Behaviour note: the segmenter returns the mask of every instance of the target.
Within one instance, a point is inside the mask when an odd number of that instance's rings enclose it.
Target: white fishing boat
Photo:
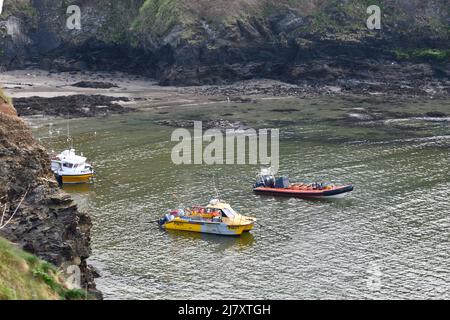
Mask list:
[[[51,168],[55,175],[58,181],[63,184],[76,184],[89,183],[96,172],[90,164],[86,163],[87,159],[81,155],[82,156],[76,155],[75,149],[71,149],[65,150],[51,159]]]

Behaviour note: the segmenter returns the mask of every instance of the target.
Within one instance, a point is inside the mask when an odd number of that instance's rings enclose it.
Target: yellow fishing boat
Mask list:
[[[178,230],[194,232],[224,235],[238,236],[251,230],[256,222],[256,218],[245,216],[238,213],[226,202],[218,199],[214,199],[206,206],[175,210],[165,215],[159,221],[160,226],[167,230]]]

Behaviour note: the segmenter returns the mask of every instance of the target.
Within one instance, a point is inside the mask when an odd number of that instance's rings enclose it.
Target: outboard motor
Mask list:
[[[159,223],[160,227],[161,226],[170,221],[174,219],[175,217],[171,214],[166,214],[165,216],[160,219],[158,223]]]
[[[159,225],[162,226],[167,222],[167,220],[165,216],[161,218],[160,218],[158,222]]]
[[[275,178],[273,175],[267,174],[260,174],[259,176],[258,174],[257,180],[254,186],[254,188],[264,187],[273,188],[275,185]]]
[[[262,176],[262,180],[265,187],[272,188],[275,186],[275,177],[271,175],[264,175],[266,176]]]
[[[257,180],[254,186],[256,188],[262,187],[273,188],[275,185],[275,177],[270,168],[266,169],[261,169],[261,172],[257,175]]]

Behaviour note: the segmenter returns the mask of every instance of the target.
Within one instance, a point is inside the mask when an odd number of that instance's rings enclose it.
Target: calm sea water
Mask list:
[[[94,185],[79,187],[66,187],[83,210],[89,211],[93,219],[91,263],[99,269],[102,275],[96,282],[107,299],[208,299],[212,296],[227,299],[363,299],[450,298],[450,202],[449,198],[450,182],[449,164],[450,128],[448,120],[406,119],[365,124],[340,120],[342,114],[352,112],[373,102],[325,100],[316,101],[280,101],[275,108],[290,108],[302,105],[297,114],[274,111],[273,104],[228,106],[184,110],[154,111],[100,119],[72,120],[71,125],[76,148],[87,156],[99,172]],[[171,128],[159,126],[152,120],[163,117],[196,118],[213,118],[222,114],[215,111],[223,112],[222,116],[246,120],[251,126],[280,128],[280,173],[288,175],[293,180],[321,180],[355,184],[355,191],[345,199],[330,201],[273,198],[253,195],[251,187],[259,166],[246,165],[198,166],[174,166],[169,155],[174,144],[170,140]],[[251,233],[238,238],[163,231],[153,222],[169,209],[181,205],[206,204],[216,188],[220,189],[220,195],[242,214],[258,217],[260,222]],[[49,149],[59,150],[65,146],[65,121],[54,121],[52,139],[48,132],[48,121],[43,121],[35,133]],[[441,103],[418,102],[411,105],[401,105],[402,110],[449,108]],[[388,103],[377,102],[377,106],[387,107]]]

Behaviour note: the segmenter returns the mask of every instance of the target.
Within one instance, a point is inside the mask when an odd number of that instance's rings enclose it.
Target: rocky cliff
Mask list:
[[[81,284],[98,297],[102,297],[95,287],[93,272],[86,261],[90,254],[90,230],[92,225],[90,217],[86,214],[79,211],[76,205],[69,196],[60,190],[50,170],[49,158],[46,150],[35,141],[29,128],[22,120],[15,115],[15,111],[0,94],[0,218],[3,226],[0,230],[0,236],[20,245],[23,249],[59,267],[64,271],[69,266],[78,266],[81,272]],[[5,226],[5,222],[12,217],[11,222]],[[3,220],[1,216],[4,211]]]
[[[131,71],[160,79],[162,84],[218,84],[231,81],[260,77],[279,79],[295,83],[310,82],[322,82],[333,83],[340,80],[374,81],[391,82],[397,79],[408,80],[412,85],[418,81],[450,78],[450,47],[448,39],[450,28],[449,2],[445,0],[277,0],[116,0],[83,1],[47,0],[6,0],[0,21],[2,54],[0,62],[6,68],[17,68],[31,63],[51,70],[62,71],[94,69]],[[366,23],[368,18],[367,7],[374,4],[381,8],[381,30],[368,30]],[[66,12],[69,5],[78,5],[81,10],[81,29],[68,29],[66,23],[71,14]]]

